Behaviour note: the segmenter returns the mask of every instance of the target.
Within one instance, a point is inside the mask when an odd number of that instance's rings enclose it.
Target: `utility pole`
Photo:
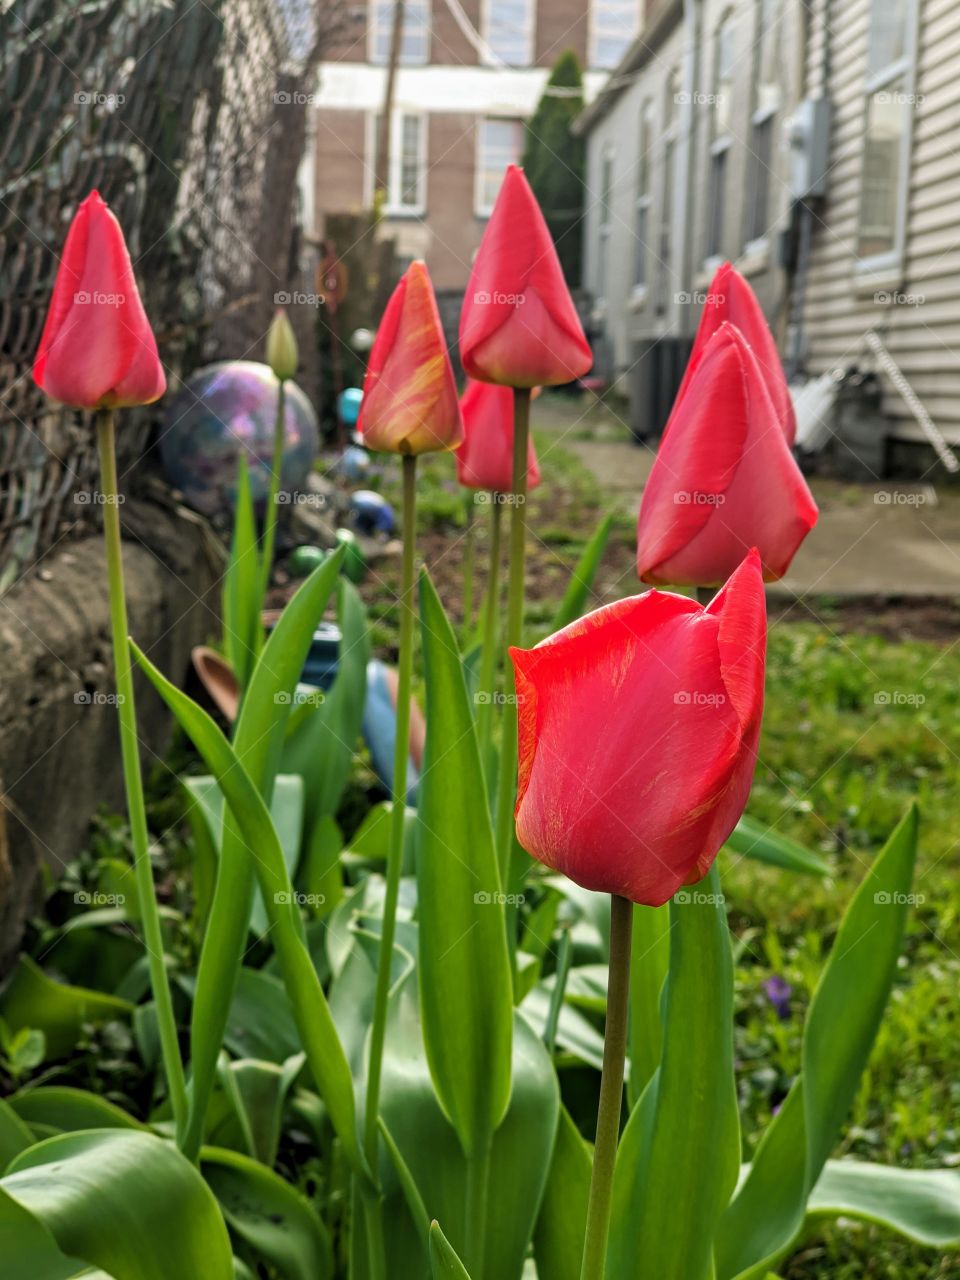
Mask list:
[[[376,152],[374,194],[374,210],[378,211],[386,201],[389,183],[391,122],[395,89],[396,74],[400,56],[403,30],[404,0],[394,0],[391,34],[383,107],[378,126]],[[372,6],[378,0],[369,0]]]

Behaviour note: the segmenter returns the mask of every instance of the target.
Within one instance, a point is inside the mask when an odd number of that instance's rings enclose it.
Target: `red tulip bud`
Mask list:
[[[724,263],[715,273],[706,298],[690,357],[676,402],[684,391],[713,335],[724,322],[729,322],[738,328],[752,349],[767,387],[776,417],[790,446],[794,443],[796,432],[795,411],[773,337],[756,296],[747,281],[728,263]]]
[[[817,507],[780,428],[767,386],[752,350],[736,327],[724,322],[708,342],[691,374],[684,382],[643,493],[638,524],[638,572],[643,581],[655,584],[716,585],[726,579],[752,545],[758,547],[767,581],[783,577],[799,545],[818,519]]]
[[[122,407],[152,403],[164,393],[166,382],[153,333],[142,305],[120,224],[95,190],[80,204],[69,229],[33,371],[36,384],[55,400],[79,408]]]
[[[741,815],[750,790],[762,714],[766,635],[765,601],[758,555],[752,551],[707,608],[686,597],[653,591],[598,609],[529,650],[511,649],[516,673],[519,725],[519,769],[516,823],[518,840],[531,855],[588,889],[619,895],[649,906],[661,905],[682,886],[702,879]]]
[[[566,284],[550,232],[522,170],[511,164],[506,170],[501,189],[478,250],[466,292],[460,325],[460,356],[466,374],[477,380],[524,388],[568,383],[585,374],[592,366],[592,355]]]
[[[412,454],[456,448],[464,435],[455,381],[431,281],[425,264],[415,260],[398,283],[383,314],[370,355],[358,423],[365,444],[373,450]]]
[[[513,490],[514,406],[514,392],[512,387],[469,381],[460,401],[464,427],[464,439],[457,452],[457,470],[459,483],[467,488],[491,490],[508,493]],[[528,445],[527,462],[527,489],[531,489],[540,483],[541,477],[531,437]]]

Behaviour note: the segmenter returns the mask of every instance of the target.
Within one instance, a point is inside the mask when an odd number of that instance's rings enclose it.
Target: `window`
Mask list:
[[[506,64],[512,66],[529,66],[532,61],[532,50],[534,13],[533,0],[485,0],[483,8],[483,38],[494,54]]]
[[[748,166],[746,213],[744,232],[747,245],[755,245],[766,240],[769,231],[771,166],[773,161],[775,118],[780,106],[784,70],[781,64],[781,35],[783,8],[781,0],[759,0],[757,7],[758,33],[755,46],[754,107],[751,122],[751,139]]]
[[[426,117],[419,113],[397,109],[392,115],[389,154],[389,170],[385,213],[389,216],[421,216],[426,210]],[[379,116],[370,115],[368,119],[368,155],[372,158],[367,166],[368,181],[372,183],[375,162]],[[372,188],[367,199],[373,197]]]
[[[634,234],[636,238],[634,268],[634,292],[644,291],[648,283],[648,269],[651,197],[651,152],[655,135],[653,105],[652,100],[647,100],[641,105],[638,135],[637,192]]]
[[[605,300],[608,294],[608,271],[609,249],[612,227],[613,166],[614,156],[612,147],[608,144],[602,153],[599,192],[599,245],[596,290],[597,301]]]
[[[730,127],[734,79],[734,14],[728,12],[717,27],[714,38],[713,114],[710,149],[707,218],[704,252],[708,262],[724,255],[726,191],[728,167],[727,158],[731,143]]]
[[[870,269],[896,266],[902,254],[905,231],[911,121],[914,104],[914,51],[916,16],[912,0],[872,0],[865,91],[865,118],[858,241],[859,264]]]
[[[592,0],[590,11],[590,35],[588,57],[588,66],[609,70],[617,65],[639,32],[640,0]]]
[[[507,164],[519,162],[523,151],[524,135],[524,123],[518,120],[499,118],[484,118],[479,121],[478,134],[475,206],[478,216],[489,216],[496,200]]]
[[[679,66],[672,69],[667,77],[664,107],[662,186],[657,282],[655,308],[659,315],[667,313],[671,290],[674,201],[676,180],[676,151],[679,121],[679,107],[682,95],[681,86],[681,71]]]
[[[429,44],[429,0],[404,0],[403,21],[400,54],[400,63],[404,65],[418,65],[428,62]],[[369,55],[370,61],[377,64],[387,64],[389,57],[395,4],[393,0],[370,0]]]

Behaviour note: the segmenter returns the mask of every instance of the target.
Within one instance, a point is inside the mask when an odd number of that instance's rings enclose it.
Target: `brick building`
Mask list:
[[[439,291],[462,289],[507,163],[521,158],[524,123],[535,108],[554,62],[565,49],[574,48],[584,68],[584,94],[588,103],[640,30],[642,0],[427,0],[406,0],[403,42],[391,123],[391,161],[384,233],[394,239],[401,258],[424,257]],[[313,212],[317,236],[323,236],[325,215],[358,212],[371,206],[373,192],[376,124],[383,102],[394,0],[367,0],[358,14],[347,44],[331,52],[322,66],[314,119]]]

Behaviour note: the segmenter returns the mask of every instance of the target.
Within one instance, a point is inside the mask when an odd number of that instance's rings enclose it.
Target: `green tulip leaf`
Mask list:
[[[809,874],[824,877],[830,875],[830,867],[823,859],[767,826],[743,814],[727,841],[725,848],[732,852],[766,864],[803,874]]]
[[[816,1184],[851,1107],[879,1027],[895,975],[903,940],[916,856],[918,811],[913,806],[892,834],[850,902],[810,1006],[804,1031],[801,1073],[763,1137],[751,1167],[720,1224],[716,1242],[717,1280],[741,1277],[757,1280],[789,1247],[802,1227],[808,1197]]]
[[[219,1077],[228,1106],[219,1124],[215,1126],[208,1125],[207,1140],[210,1145],[240,1151],[271,1168],[277,1157],[284,1111],[288,1093],[303,1065],[305,1055],[298,1053],[281,1065],[267,1061],[248,1059],[230,1061],[225,1053],[221,1058]]]
[[[566,626],[582,616],[610,535],[613,522],[613,514],[606,514],[585,547],[576,565],[564,596],[551,624],[550,631],[554,632]]]
[[[440,1227],[438,1222],[433,1221],[430,1227],[429,1238],[429,1246],[432,1280],[470,1280],[469,1274]]]
[[[9,1106],[24,1124],[39,1138],[92,1129],[124,1129],[148,1131],[147,1127],[109,1101],[87,1091],[65,1086],[39,1086],[22,1090],[8,1100]]]
[[[901,1169],[852,1160],[832,1160],[827,1162],[807,1205],[808,1220],[823,1217],[855,1218],[887,1228],[923,1246],[942,1250],[960,1248],[960,1172],[952,1169]]]
[[[534,1236],[534,1250],[538,1280],[580,1280],[592,1164],[590,1151],[566,1109],[561,1107],[559,1126],[548,1178]]]
[[[241,761],[212,718],[162,676],[134,645],[136,658],[218,780],[247,849],[256,850],[254,864],[271,925],[271,937],[280,961],[286,989],[296,1018],[299,1035],[316,1087],[327,1104],[333,1125],[356,1169],[364,1168],[356,1127],[353,1081],[320,981],[307,947],[302,923],[283,853],[264,801]],[[245,705],[253,706],[259,665]],[[217,1019],[221,1041],[227,1018],[226,1010]],[[264,651],[264,661],[279,630],[280,623]],[[234,973],[226,989],[232,994],[237,981]],[[221,859],[222,867],[227,857],[225,839]],[[199,996],[199,977],[193,1017]]]
[[[338,587],[338,620],[341,636],[336,676],[331,687],[317,704],[304,703],[302,717],[295,711],[283,750],[282,771],[303,776],[306,792],[305,830],[311,833],[320,818],[335,814],[348,779],[362,725],[367,689],[367,668],[370,652],[365,610],[356,589],[342,577]]]
[[[33,1144],[35,1140],[31,1130],[9,1101],[0,1100],[0,1175],[5,1170],[12,1160],[24,1150]]]
[[[20,956],[16,969],[0,997],[0,1012],[10,1032],[15,1033],[23,1028],[38,1030],[45,1035],[47,1060],[56,1060],[68,1057],[76,1047],[85,1024],[98,1024],[114,1020],[129,1021],[134,1008],[131,1003],[97,991],[61,983],[47,976],[31,958],[24,954]]]
[[[7,1201],[12,1200],[54,1240],[62,1254],[102,1270],[115,1280],[179,1280],[195,1276],[210,1280],[232,1280],[233,1266],[229,1238],[214,1197],[196,1169],[170,1143],[142,1131],[94,1130],[50,1138],[21,1153],[0,1182],[4,1202],[0,1207],[0,1235],[13,1235]],[[4,1252],[3,1280],[36,1280],[46,1272],[27,1269]],[[39,1233],[30,1232],[31,1240],[40,1238]]]
[[[246,455],[241,451],[238,458],[237,489],[233,532],[227,568],[223,580],[222,602],[224,654],[238,679],[241,689],[246,688],[261,646],[261,635],[259,577],[259,561],[256,528]]]
[[[409,1190],[403,1185],[407,1179],[415,1186],[426,1215],[443,1223],[449,1240],[476,1280],[519,1280],[533,1233],[551,1159],[559,1112],[557,1077],[542,1042],[521,1013],[514,1013],[512,1088],[507,1114],[493,1137],[487,1191],[485,1244],[483,1266],[475,1266],[467,1251],[465,1209],[467,1198],[468,1163],[456,1134],[437,1102],[425,1053],[419,1015],[417,981],[411,974],[391,994],[380,1108],[384,1125],[408,1173],[398,1176],[395,1155],[385,1148],[381,1157],[380,1177],[384,1192],[385,1250],[390,1263],[390,1280],[421,1280],[431,1266],[423,1245],[423,1224],[409,1209]]]
[[[236,1152],[206,1146],[201,1153],[201,1168],[232,1232],[272,1267],[283,1280],[328,1280],[334,1275],[331,1242],[317,1212],[295,1189],[265,1166]]]
[[[663,1047],[660,1065],[643,1098],[631,1114],[617,1156],[606,1277],[615,1280],[656,1276],[658,1280],[704,1280],[711,1275],[711,1245],[715,1227],[736,1185],[740,1164],[739,1119],[733,1060],[733,964],[729,933],[716,865],[699,885],[676,894],[670,905],[670,953],[664,1012]]]
[[[669,965],[670,914],[667,906],[655,908],[638,905],[634,907],[631,956],[629,1043],[630,1072],[627,1081],[627,1094],[631,1109],[636,1105],[659,1064],[662,1050],[662,996]]]
[[[417,861],[420,995],[424,1042],[437,1094],[467,1153],[486,1147],[506,1111],[511,1089],[512,980],[494,838],[484,789],[479,747],[454,633],[430,579],[423,574],[420,591],[422,649],[425,676],[427,737],[420,786]]]
[[[304,786],[302,778],[294,773],[282,773],[276,777],[270,807],[271,818],[283,851],[284,860],[292,880],[299,860],[304,824]],[[206,821],[213,840],[213,847],[218,859],[217,846],[219,835],[223,829],[223,795],[215,778],[208,775],[198,775],[185,779],[185,783]],[[251,928],[259,935],[267,934],[269,927],[268,913],[258,888],[255,894],[251,917]]]

